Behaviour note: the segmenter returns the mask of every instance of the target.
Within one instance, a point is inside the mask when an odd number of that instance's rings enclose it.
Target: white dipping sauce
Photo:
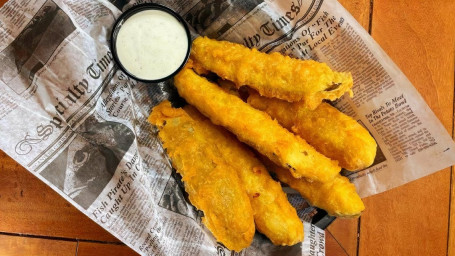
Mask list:
[[[155,80],[166,77],[170,75],[181,66],[185,59],[189,47],[187,34],[183,25],[173,16],[166,12],[158,10],[146,10],[134,14],[126,20],[119,30],[116,41],[117,56],[125,69],[138,78],[146,80]]]

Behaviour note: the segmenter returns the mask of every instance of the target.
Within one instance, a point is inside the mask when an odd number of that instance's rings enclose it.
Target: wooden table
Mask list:
[[[455,255],[455,178],[452,167],[395,189],[365,199],[366,210],[360,219],[338,219],[327,230],[327,255],[395,256],[400,255]],[[455,1],[451,0],[430,1],[398,0],[343,0],[340,1],[371,34],[403,71],[423,96],[450,134],[454,135],[454,91]],[[0,151],[0,255],[136,255],[134,252],[88,218],[5,154]],[[0,0],[0,6],[6,1]]]

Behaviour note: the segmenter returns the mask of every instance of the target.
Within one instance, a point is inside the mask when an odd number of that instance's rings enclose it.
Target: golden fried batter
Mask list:
[[[260,52],[255,49],[248,49],[242,45],[224,41],[218,41],[210,39],[206,37],[199,37],[194,40],[191,51],[192,57],[201,66],[206,69],[215,73],[222,78],[233,81],[238,87],[246,85],[256,90],[263,96],[279,98],[290,102],[303,101],[307,107],[313,109],[319,105],[323,99],[334,100],[340,97],[347,92],[352,93],[351,89],[353,84],[352,77],[350,73],[332,71],[326,64],[317,62],[312,60],[301,60],[284,56],[279,53],[266,54]]]
[[[152,120],[160,120],[159,123],[171,121],[175,116],[188,115],[188,119],[191,119],[191,124],[187,128],[193,129],[193,135],[204,130],[204,143],[212,145],[208,150],[214,150],[212,147],[216,147],[216,153],[223,157],[224,161],[230,165],[227,170],[237,173],[248,195],[254,214],[254,219],[258,230],[267,236],[275,245],[293,245],[303,240],[303,225],[298,216],[295,209],[291,206],[287,199],[286,195],[282,190],[280,184],[272,179],[262,163],[255,157],[253,153],[249,150],[233,136],[221,127],[213,125],[209,120],[204,117],[193,108],[189,106],[183,109],[174,110],[167,101],[154,109]],[[183,125],[187,123],[179,122]]]
[[[317,150],[328,157],[338,161],[340,166],[351,171],[362,169],[368,167],[373,163],[376,153],[377,146],[375,141],[366,129],[352,118],[344,114],[327,103],[321,103],[315,110],[311,110],[299,102],[291,103],[282,100],[263,97],[257,94],[249,94],[248,103],[257,109],[264,111],[279,122],[284,127],[292,131],[304,139]]]
[[[273,120],[265,113],[255,109],[237,97],[226,92],[218,86],[199,76],[191,69],[185,68],[174,78],[174,82],[180,95],[189,103],[195,107],[215,124],[223,126],[232,132],[242,141],[253,147],[276,163],[289,169],[295,178],[305,177],[310,179],[324,182],[333,179],[341,169],[338,165],[336,161],[331,160],[318,152],[311,146],[302,139],[288,131]]]
[[[190,59],[188,60],[187,67],[191,67],[197,74],[202,75],[207,75],[211,72],[210,71],[206,69],[198,62],[193,60],[190,55]]]
[[[213,125],[207,120],[203,121],[200,115],[192,108],[178,109],[172,108],[170,102],[166,101],[154,108],[148,120],[159,127],[159,137],[169,156],[172,160],[172,164],[181,175],[192,204],[199,209],[204,212],[203,222],[218,240],[231,250],[239,251],[249,246],[252,241],[255,231],[253,212],[247,193],[230,161],[226,160],[219,146],[206,138],[220,135],[219,130],[213,129]]]
[[[287,184],[292,188],[296,190],[312,205],[318,207],[327,211],[329,215],[340,217],[358,217],[365,208],[365,206],[356,191],[356,187],[344,176],[338,175],[331,181],[325,183],[317,182],[309,182],[304,179],[296,179],[285,169],[272,164],[267,164],[270,171],[274,172],[280,181]]]
[[[271,240],[274,245],[293,245],[303,240],[303,224],[297,215],[296,211],[290,204],[285,193],[283,191],[279,182],[274,181],[264,166],[254,155],[251,151],[230,134],[221,134],[216,137],[212,137],[206,136],[206,138],[213,141],[213,143],[219,145],[220,150],[227,162],[231,163],[237,172],[247,191],[254,213],[254,217],[257,229]]]

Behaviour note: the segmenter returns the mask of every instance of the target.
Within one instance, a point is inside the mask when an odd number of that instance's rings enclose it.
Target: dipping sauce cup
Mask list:
[[[191,37],[188,27],[182,17],[169,8],[156,4],[148,3],[135,6],[123,13],[116,21],[113,28],[111,38],[111,49],[114,59],[118,65],[126,74],[135,79],[144,82],[160,82],[169,79],[179,72],[184,66],[189,58],[191,43]]]

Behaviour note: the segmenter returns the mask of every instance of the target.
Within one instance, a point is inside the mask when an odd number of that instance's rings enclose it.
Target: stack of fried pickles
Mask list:
[[[204,213],[203,222],[217,240],[232,250],[239,251],[249,246],[256,229],[277,245],[293,245],[303,240],[303,225],[295,210],[288,201],[280,183],[274,180],[268,172],[274,173],[278,180],[296,190],[312,205],[324,209],[331,215],[341,217],[358,217],[365,208],[354,186],[347,178],[339,175],[341,168],[351,171],[359,170],[370,166],[374,161],[377,145],[368,131],[352,118],[340,112],[324,100],[335,100],[348,92],[352,97],[353,80],[350,73],[333,71],[325,64],[310,60],[298,60],[277,53],[267,54],[233,43],[200,37],[193,42],[190,59],[185,68],[173,79],[179,94],[190,104],[182,108],[173,108],[170,102],[164,101],[153,109],[148,120],[159,128],[159,137],[174,167],[181,175],[191,203]],[[217,85],[203,76],[214,72],[220,79]],[[248,88],[246,97],[240,97],[238,90],[242,87]]]

